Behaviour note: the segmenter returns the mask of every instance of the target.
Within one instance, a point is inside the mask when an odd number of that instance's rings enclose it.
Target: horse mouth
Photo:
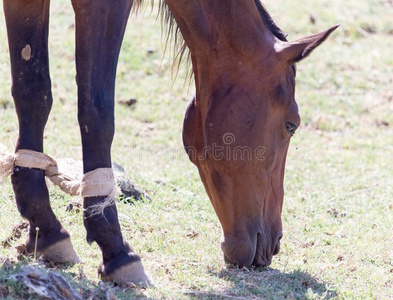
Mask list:
[[[270,265],[272,261],[272,257],[278,253],[280,249],[280,240],[282,236],[281,230],[272,235],[267,235],[260,233],[254,234],[254,239],[233,237],[228,235],[224,236],[225,240],[221,245],[224,253],[224,259],[227,264],[239,267],[266,267]]]
[[[255,267],[267,267],[271,264],[273,256],[278,254],[280,250],[280,241],[282,237],[282,233],[280,232],[273,236],[270,241],[260,233],[257,234],[256,249],[254,259],[251,265]]]

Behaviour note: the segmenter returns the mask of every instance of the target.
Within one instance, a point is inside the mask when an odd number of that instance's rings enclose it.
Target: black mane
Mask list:
[[[164,0],[159,0],[158,3],[159,8],[158,11],[158,15],[162,23],[167,25],[165,29],[166,33],[166,45],[165,50],[171,43],[174,47],[175,59],[174,65],[175,66],[176,74],[184,57],[186,57],[187,63],[190,63],[191,57],[187,47],[181,35],[179,27],[177,25],[171,12],[167,6]],[[282,41],[287,42],[287,34],[280,29],[273,20],[269,13],[260,0],[254,0],[254,2],[262,19],[264,23],[272,33],[275,37]],[[138,11],[142,4],[149,0],[135,0],[133,7],[134,12]],[[152,8],[153,7],[155,0],[150,0]],[[190,78],[192,75],[190,73]]]

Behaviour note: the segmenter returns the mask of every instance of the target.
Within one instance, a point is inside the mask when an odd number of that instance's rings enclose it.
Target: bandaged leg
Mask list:
[[[54,262],[80,262],[80,259],[74,250],[68,232],[61,225],[50,208],[48,192],[45,185],[44,176],[49,171],[51,177],[53,178],[61,176],[57,170],[57,165],[54,159],[43,153],[24,149],[19,150],[14,154],[8,153],[3,146],[0,155],[1,176],[12,174],[12,181],[19,211],[30,223],[29,234],[26,244],[27,253],[31,253],[37,249],[37,257],[41,256],[45,259]],[[79,190],[80,184],[70,179],[63,184],[66,186],[75,186]],[[37,246],[34,244],[37,239]]]
[[[111,148],[114,132],[114,92],[116,73],[116,68],[122,40],[129,14],[133,0],[117,1],[115,6],[111,0],[93,1],[82,1],[72,0],[73,5],[76,16],[76,54],[78,94],[78,118],[82,140],[84,172],[86,180],[91,171],[103,168],[111,168]],[[85,194],[89,187],[83,186],[85,223],[87,234],[87,240],[91,242],[96,241],[103,253],[103,262],[98,271],[105,280],[116,281],[116,274],[127,265],[141,265],[140,259],[131,249],[121,234],[116,207],[112,197],[114,189],[102,194]],[[135,277],[134,270],[129,269],[128,276],[124,276],[121,283],[138,283],[141,277],[138,273]],[[112,11],[108,15],[106,11]],[[112,32],[116,32],[115,36]]]
[[[131,283],[143,286],[147,286],[153,284],[145,273],[140,259],[133,251],[128,244],[123,238],[121,233],[115,201],[115,198],[118,190],[113,172],[111,168],[99,168],[84,175],[81,188],[84,199],[84,222],[87,232],[87,241],[91,244],[94,240],[98,244],[103,254],[103,261],[100,265],[98,270],[102,280],[113,281],[121,284],[126,283]]]
[[[26,9],[27,2],[23,0],[4,0],[3,4],[8,36],[12,79],[12,93],[18,118],[19,134],[15,152],[25,149],[43,153],[43,142],[44,130],[52,105],[51,82],[49,74],[48,49],[49,0],[36,1]],[[11,178],[18,209],[23,217],[27,219],[31,225],[27,242],[27,250],[31,252],[36,248],[42,253],[51,246],[61,241],[69,239],[69,234],[64,230],[52,211],[49,201],[49,196],[44,177],[45,171],[35,166],[20,166],[12,164],[11,171],[8,164],[1,162],[2,167],[6,168],[5,175],[12,173]],[[36,236],[39,241],[35,246]]]

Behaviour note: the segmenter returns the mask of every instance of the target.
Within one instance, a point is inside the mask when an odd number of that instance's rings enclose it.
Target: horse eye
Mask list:
[[[285,122],[286,130],[291,136],[294,135],[298,127],[298,125],[294,123],[287,121]]]

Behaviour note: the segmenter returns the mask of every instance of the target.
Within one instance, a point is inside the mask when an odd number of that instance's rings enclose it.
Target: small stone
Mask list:
[[[154,48],[150,47],[149,48],[148,47],[146,51],[147,55],[151,55],[155,53],[156,51]]]
[[[129,98],[131,99],[119,100],[118,103],[124,105],[125,105],[130,107],[136,104],[137,103],[137,99],[133,98]]]

